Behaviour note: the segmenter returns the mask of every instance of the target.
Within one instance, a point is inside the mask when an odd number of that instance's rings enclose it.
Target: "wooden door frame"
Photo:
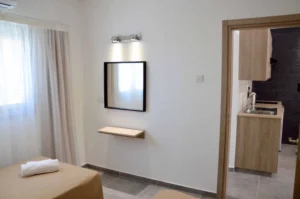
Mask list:
[[[232,84],[232,31],[237,29],[258,28],[265,28],[288,27],[293,27],[300,26],[300,14],[293,15],[275,16],[270,17],[254,18],[247,19],[227,20],[223,21],[222,51],[222,77],[221,108],[220,129],[219,152],[218,174],[217,191],[217,199],[226,199],[226,189],[227,181],[228,165],[229,155],[230,133],[231,111]]]

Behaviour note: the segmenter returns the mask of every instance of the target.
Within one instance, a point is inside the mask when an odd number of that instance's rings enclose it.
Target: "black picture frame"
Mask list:
[[[123,110],[130,111],[142,112],[146,112],[146,103],[147,83],[146,85],[147,80],[146,61],[129,61],[127,62],[104,62],[104,108],[111,109]],[[143,109],[141,110],[133,109],[129,109],[118,107],[112,107],[108,106],[108,87],[107,89],[108,84],[107,80],[108,80],[107,74],[108,70],[107,71],[108,65],[109,64],[121,64],[124,63],[142,63],[143,65]]]

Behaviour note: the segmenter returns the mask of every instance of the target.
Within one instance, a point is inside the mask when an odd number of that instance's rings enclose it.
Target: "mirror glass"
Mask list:
[[[142,111],[146,111],[145,92],[145,88],[146,66],[146,62],[107,62],[104,64],[105,82],[105,108],[119,109],[123,110]]]

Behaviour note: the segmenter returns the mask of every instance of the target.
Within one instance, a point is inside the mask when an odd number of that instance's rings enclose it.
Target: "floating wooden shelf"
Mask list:
[[[138,130],[122,128],[112,127],[107,126],[109,127],[105,127],[98,130],[99,133],[108,134],[117,136],[121,136],[135,138],[139,138],[143,139],[145,136],[145,131],[143,130]]]

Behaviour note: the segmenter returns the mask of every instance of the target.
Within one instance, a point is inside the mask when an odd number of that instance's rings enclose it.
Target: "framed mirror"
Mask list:
[[[145,112],[146,110],[146,62],[142,61],[138,62],[104,62],[104,104],[105,108],[134,111]]]

